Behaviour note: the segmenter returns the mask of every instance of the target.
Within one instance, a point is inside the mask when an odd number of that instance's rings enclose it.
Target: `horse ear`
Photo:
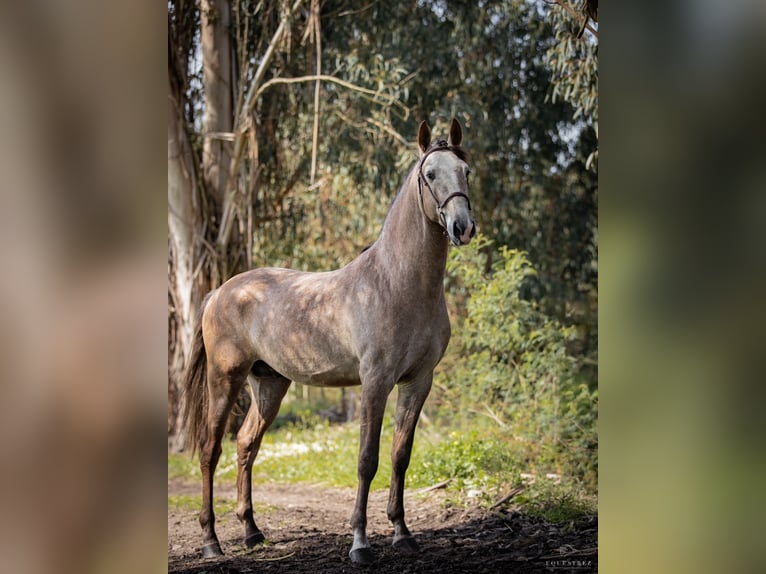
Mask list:
[[[429,126],[425,120],[420,123],[418,131],[418,144],[420,151],[421,155],[426,152],[430,144],[431,140],[431,132]]]
[[[449,137],[449,145],[454,146],[460,146],[462,139],[462,129],[461,125],[457,119],[453,118],[451,121]]]

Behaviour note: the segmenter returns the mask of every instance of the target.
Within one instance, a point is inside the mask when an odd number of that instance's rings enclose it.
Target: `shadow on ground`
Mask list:
[[[597,518],[592,515],[562,524],[552,524],[516,511],[500,512],[473,509],[446,521],[444,526],[418,530],[415,534],[421,549],[420,553],[408,555],[395,551],[390,545],[391,537],[373,534],[370,538],[377,561],[368,567],[358,567],[352,564],[347,555],[351,539],[350,534],[326,533],[309,524],[275,532],[265,546],[248,551],[235,536],[221,539],[227,556],[211,560],[200,559],[196,548],[182,554],[169,555],[168,571],[172,573],[222,574],[287,572],[301,574],[365,572],[408,574],[432,573],[447,574],[470,572],[597,572]]]

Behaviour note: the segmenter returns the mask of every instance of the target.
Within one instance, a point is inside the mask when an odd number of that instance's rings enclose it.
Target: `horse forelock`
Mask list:
[[[466,149],[460,146],[450,145],[448,141],[443,139],[441,139],[433,142],[424,155],[428,154],[432,151],[438,149],[443,149],[448,150],[455,154],[460,160],[467,162],[469,161],[470,154]]]

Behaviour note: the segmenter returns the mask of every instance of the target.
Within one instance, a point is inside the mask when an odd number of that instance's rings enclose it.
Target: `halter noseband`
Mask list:
[[[447,232],[447,224],[443,209],[451,200],[457,197],[462,197],[466,200],[469,212],[471,209],[470,200],[467,194],[460,192],[455,192],[447,196],[441,203],[427,180],[423,175],[422,168],[425,161],[430,154],[439,151],[453,151],[452,147],[444,140],[439,140],[434,146],[425,153],[419,163],[418,170],[418,190],[422,209],[425,215],[422,193],[422,183],[425,182],[426,186],[431,194],[437,206],[437,212],[443,227]]]

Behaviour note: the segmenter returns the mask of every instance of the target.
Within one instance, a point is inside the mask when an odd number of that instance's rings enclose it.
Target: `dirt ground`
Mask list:
[[[455,508],[444,504],[444,493],[440,490],[406,492],[405,501],[408,523],[420,546],[419,554],[402,554],[391,547],[392,528],[385,515],[387,491],[371,492],[368,508],[368,535],[377,561],[369,566],[354,566],[347,557],[351,542],[349,521],[355,494],[353,490],[308,485],[253,484],[253,498],[262,508],[256,508],[256,521],[269,542],[250,551],[242,544],[243,530],[233,511],[217,517],[217,531],[225,557],[203,560],[199,551],[201,536],[196,510],[168,510],[168,571],[173,573],[226,574],[273,572],[305,574],[378,572],[404,574],[426,573],[565,572],[597,572],[597,520],[596,516],[561,525],[554,525],[514,510],[512,501],[493,510]],[[168,495],[198,495],[201,485],[173,480],[168,483]],[[237,495],[234,486],[217,486],[216,496],[234,501]]]

